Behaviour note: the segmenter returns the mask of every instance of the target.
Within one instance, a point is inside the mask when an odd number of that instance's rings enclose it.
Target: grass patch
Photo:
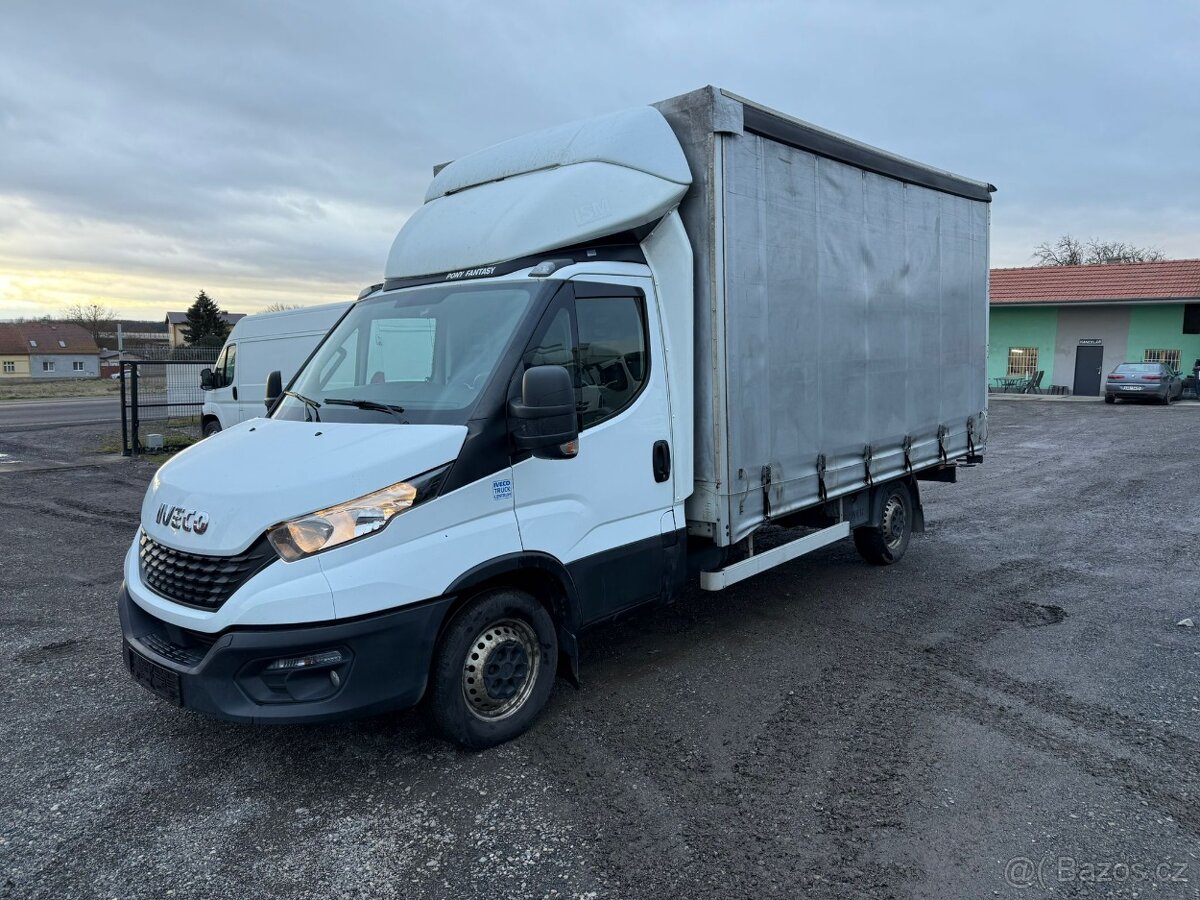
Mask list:
[[[199,417],[177,417],[165,420],[153,420],[149,423],[143,422],[140,429],[141,456],[165,458],[198,442],[203,438],[200,432]],[[97,452],[118,454],[123,452],[121,433],[118,431],[105,434],[100,437],[96,446]],[[146,451],[146,442],[151,433],[163,435],[163,451]]]
[[[119,395],[120,382],[109,378],[99,379],[93,378],[70,381],[41,381],[31,380],[16,382],[0,381],[0,400],[65,399]]]

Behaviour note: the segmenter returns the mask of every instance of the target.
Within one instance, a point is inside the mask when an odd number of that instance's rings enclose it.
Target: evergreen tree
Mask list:
[[[184,338],[190,346],[218,346],[223,343],[229,332],[229,327],[222,318],[222,312],[216,302],[201,290],[186,313],[187,323],[182,330]]]

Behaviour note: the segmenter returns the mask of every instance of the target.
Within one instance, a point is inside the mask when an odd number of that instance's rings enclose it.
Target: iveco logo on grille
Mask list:
[[[201,535],[206,532],[209,522],[208,513],[163,504],[159,507],[156,517],[156,522],[169,528]]]

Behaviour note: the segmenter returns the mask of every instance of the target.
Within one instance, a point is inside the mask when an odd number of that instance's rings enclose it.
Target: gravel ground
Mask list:
[[[964,472],[960,484],[924,488],[929,529],[895,568],[869,568],[846,541],[713,596],[694,590],[677,603],[596,631],[585,640],[582,690],[560,683],[541,722],[526,737],[490,752],[468,754],[439,742],[419,712],[324,727],[255,728],[224,724],[168,707],[133,684],[122,668],[115,602],[121,563],[153,463],[89,458],[99,428],[0,435],[3,606],[0,610],[0,896],[27,897],[772,897],[1200,897],[1200,582],[1195,554],[1200,503],[1195,477],[1200,404],[1164,408],[996,401],[987,464]]]

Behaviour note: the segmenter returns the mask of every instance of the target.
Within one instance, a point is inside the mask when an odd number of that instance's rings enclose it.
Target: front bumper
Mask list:
[[[136,682],[166,700],[225,720],[253,723],[290,723],[327,721],[363,716],[416,705],[424,693],[437,634],[452,597],[443,597],[344,622],[228,630],[220,635],[205,635],[179,628],[152,616],[133,602],[123,584],[119,600],[125,665]],[[274,660],[315,654],[333,650],[341,651],[341,662],[281,672],[266,668]]]

